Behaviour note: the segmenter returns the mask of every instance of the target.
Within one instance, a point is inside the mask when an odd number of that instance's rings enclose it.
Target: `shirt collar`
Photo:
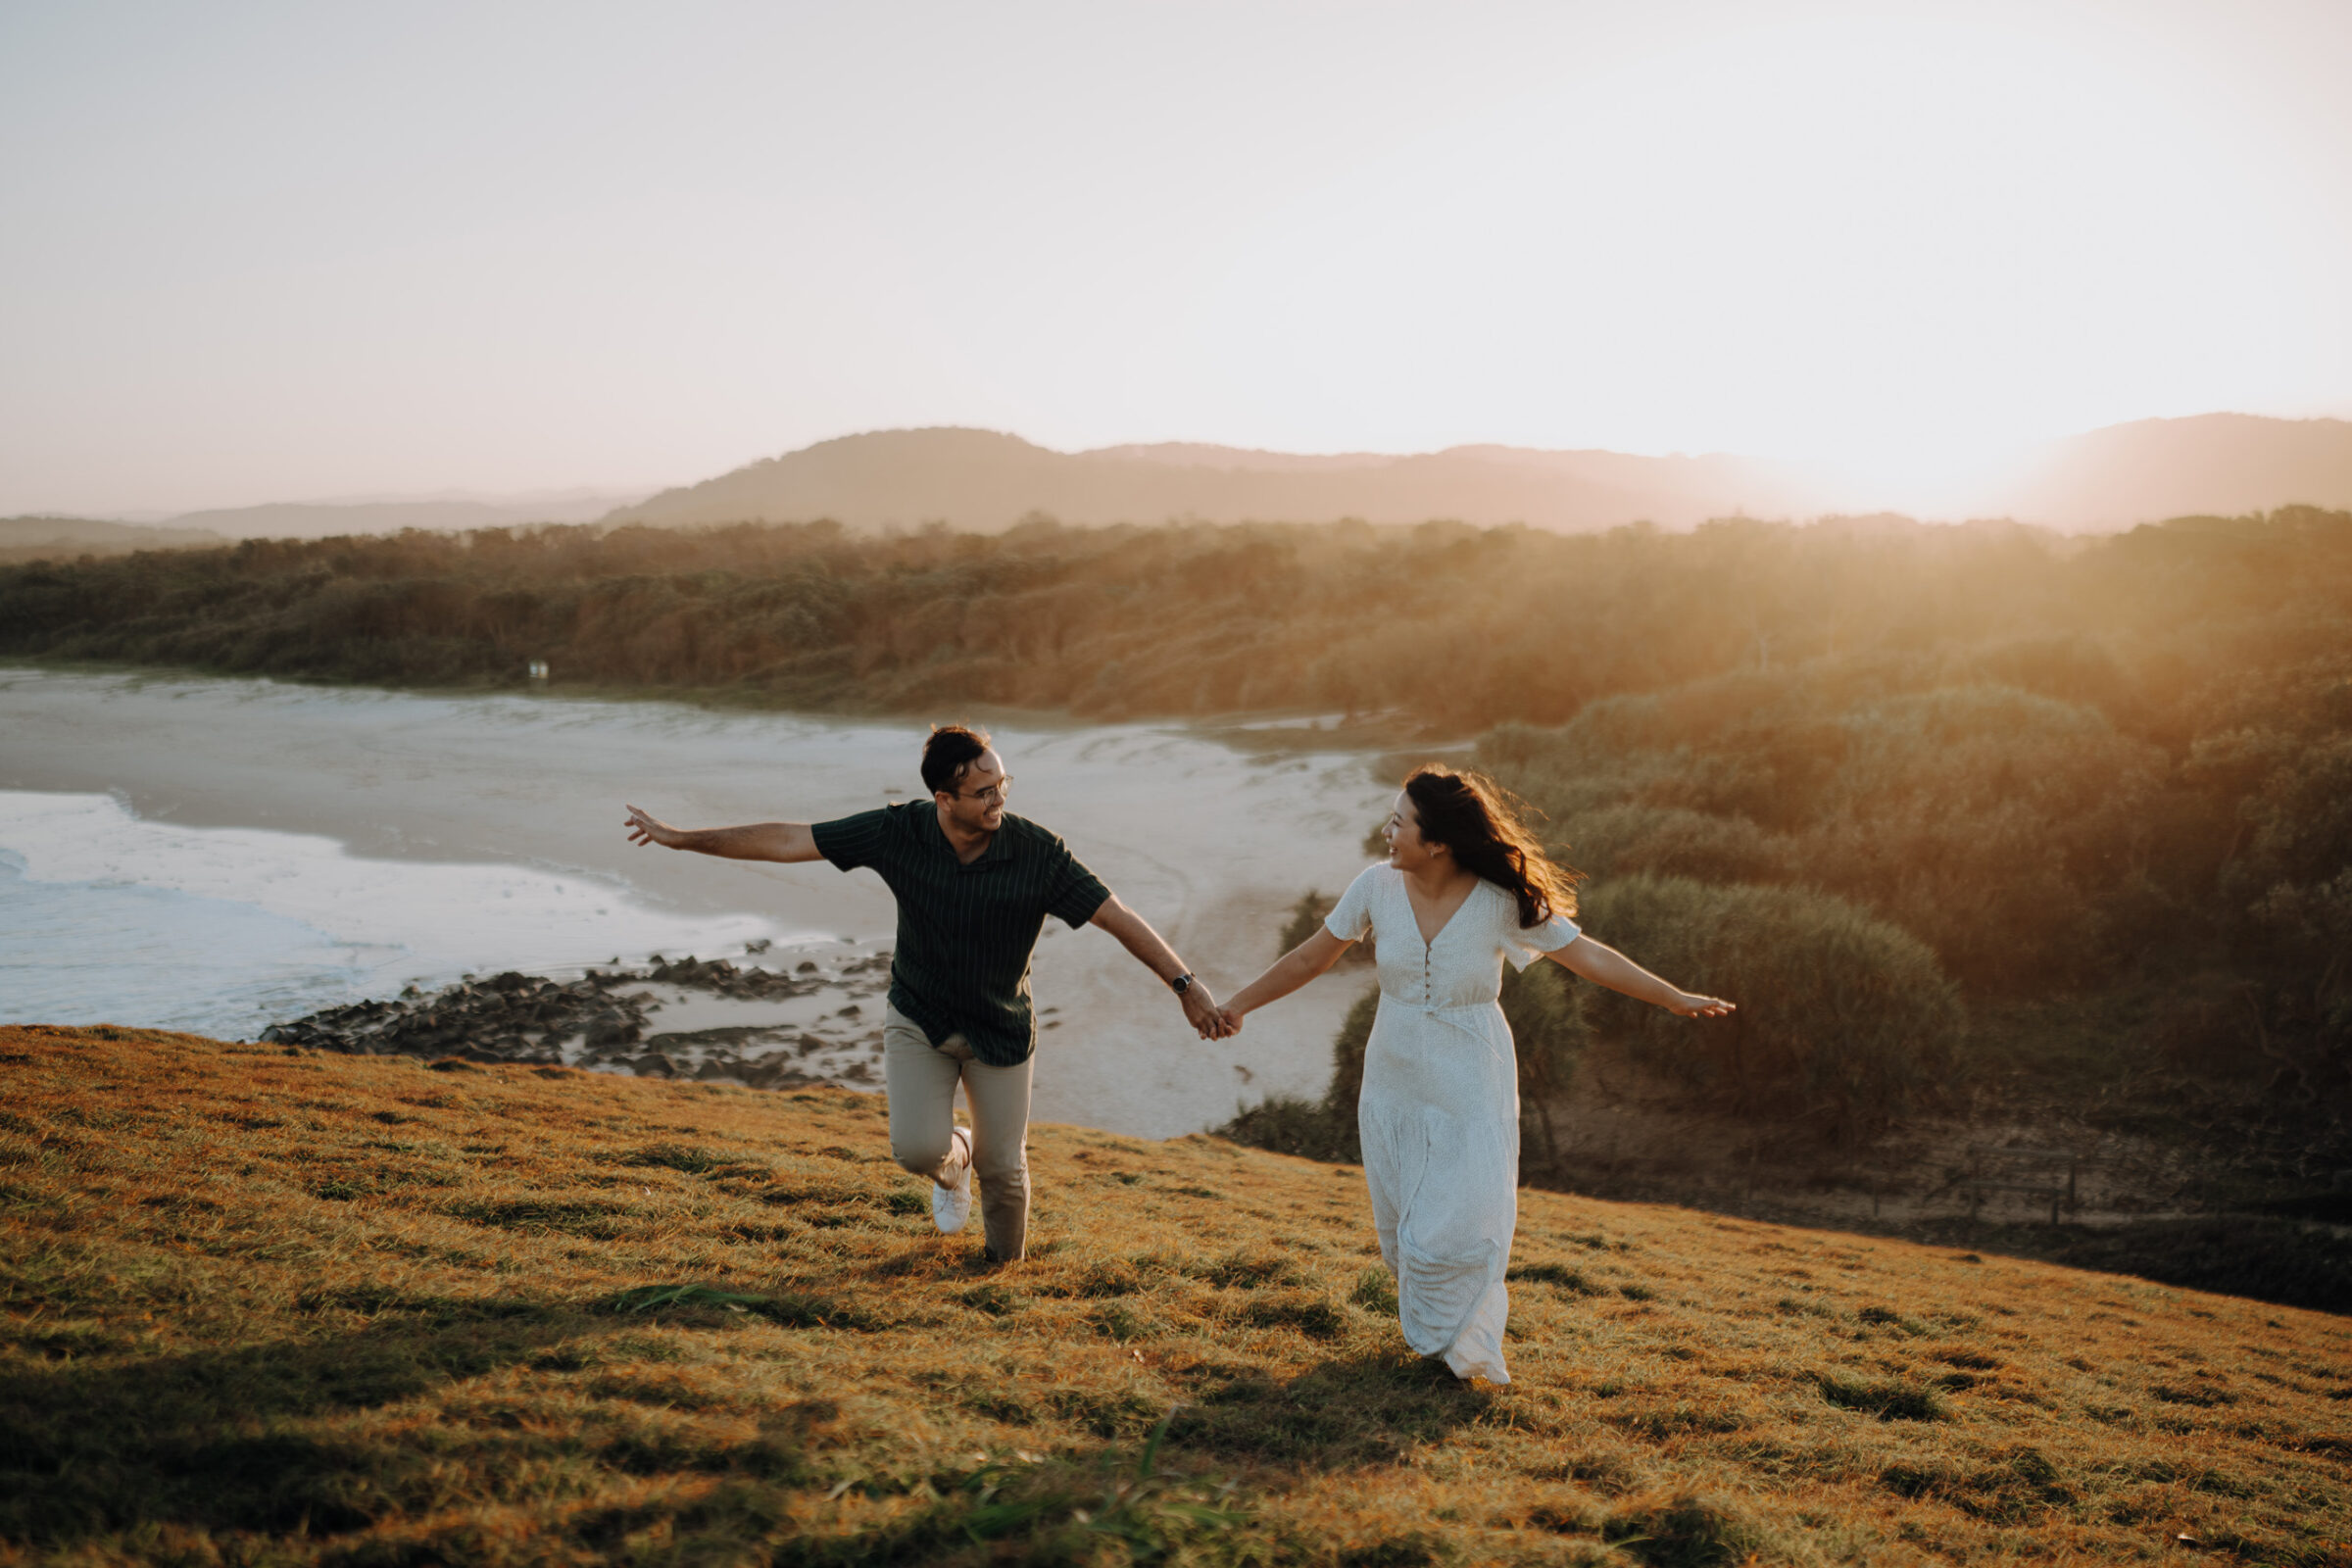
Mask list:
[[[964,868],[1003,861],[1009,861],[1017,858],[1014,836],[1010,830],[1014,817],[1007,811],[1004,823],[992,836],[988,847],[971,862],[957,862]],[[939,822],[936,802],[921,817],[923,835],[927,843],[940,853],[954,858],[956,853]]]

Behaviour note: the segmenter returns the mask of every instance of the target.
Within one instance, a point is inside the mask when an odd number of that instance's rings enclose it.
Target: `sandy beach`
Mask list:
[[[140,883],[178,852],[167,828],[206,846],[212,897],[235,899],[239,861],[209,829],[308,836],[361,866],[417,867],[417,876],[380,878],[368,940],[409,929],[421,950],[445,921],[526,921],[569,891],[607,889],[642,921],[713,934],[708,957],[738,956],[750,932],[783,943],[888,944],[893,901],[873,873],[728,862],[627,845],[620,823],[625,801],[682,825],[834,816],[915,796],[922,722],[848,721],[540,696],[445,697],[214,679],[19,671],[0,672],[0,791],[112,797],[123,821],[161,847],[93,855],[107,877]],[[1247,753],[1183,729],[1136,726],[998,727],[997,741],[1017,780],[1012,808],[1054,830],[1223,995],[1271,959],[1285,908],[1311,886],[1336,894],[1366,860],[1360,843],[1390,796],[1356,753]],[[1198,1130],[1269,1092],[1320,1093],[1333,1032],[1363,979],[1330,977],[1221,1044],[1197,1041],[1172,999],[1106,935],[1049,924],[1035,963],[1039,1005],[1059,1008],[1039,1056],[1036,1116],[1152,1137]],[[418,893],[425,868],[506,868],[529,896],[509,914],[475,893]],[[549,973],[616,956],[610,950],[561,954],[539,948],[533,965]],[[0,841],[41,876],[38,843]],[[22,965],[42,938],[17,930],[10,961]],[[331,934],[341,915],[305,906],[294,913]],[[343,906],[370,902],[354,871]],[[302,860],[286,860],[273,875],[300,882]],[[257,864],[279,840],[253,840]]]

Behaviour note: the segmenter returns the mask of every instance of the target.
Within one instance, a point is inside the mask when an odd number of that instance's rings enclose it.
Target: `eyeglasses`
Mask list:
[[[1002,804],[1013,783],[1013,776],[1007,773],[997,783],[981,790],[968,793],[957,792],[956,798]]]

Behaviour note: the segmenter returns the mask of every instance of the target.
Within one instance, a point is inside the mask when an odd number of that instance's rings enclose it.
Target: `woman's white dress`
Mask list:
[[[1562,917],[1522,929],[1514,897],[1481,878],[1434,940],[1424,943],[1399,870],[1375,864],[1354,879],[1325,923],[1344,942],[1374,933],[1381,1000],[1366,1051],[1358,1110],[1364,1166],[1383,1259],[1396,1279],[1400,1320],[1407,1345],[1421,1354],[1442,1354],[1455,1375],[1507,1383],[1501,1348],[1508,1302],[1504,1274],[1515,1225],[1519,1140],[1517,1076],[1512,1037],[1498,1002],[1502,958],[1521,968],[1578,937],[1578,926]]]

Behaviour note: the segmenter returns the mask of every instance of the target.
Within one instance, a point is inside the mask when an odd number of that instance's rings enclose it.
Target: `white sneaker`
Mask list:
[[[970,1138],[964,1128],[956,1127],[952,1130],[952,1138],[962,1146],[963,1163],[956,1180],[953,1186],[934,1183],[931,1199],[934,1221],[940,1232],[950,1235],[959,1231],[967,1221],[972,1203],[972,1187]]]

